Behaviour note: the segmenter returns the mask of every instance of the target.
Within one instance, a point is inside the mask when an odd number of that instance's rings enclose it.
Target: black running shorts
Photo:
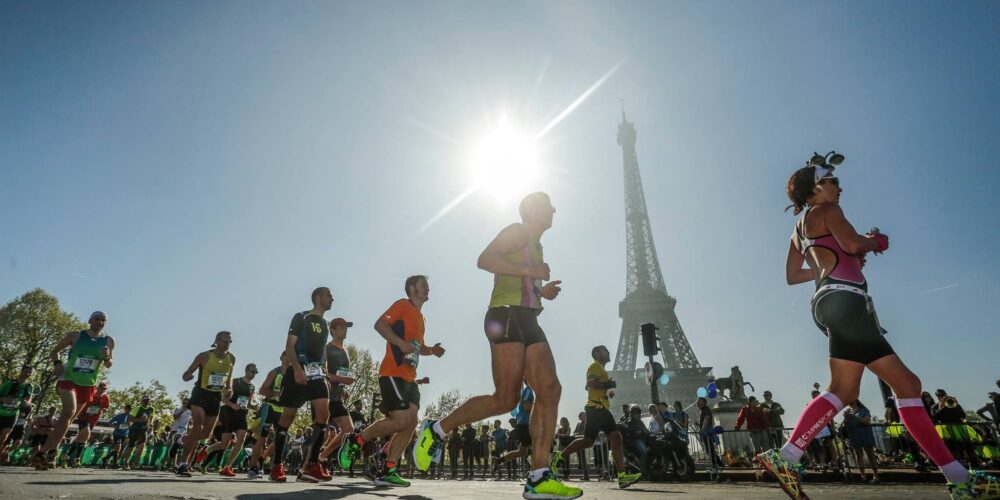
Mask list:
[[[812,305],[813,317],[816,324],[828,337],[830,358],[848,360],[866,365],[885,356],[895,353],[882,333],[874,310],[866,296],[846,290],[827,290],[819,293],[813,298]]]
[[[30,446],[34,447],[35,446],[43,446],[47,440],[49,434],[32,434],[29,440]]]
[[[537,343],[547,342],[544,332],[540,327],[537,320],[540,310],[521,306],[502,306],[489,308],[486,313],[484,321],[484,330],[487,337],[492,344],[497,344],[513,342],[517,342],[527,346]]]
[[[301,385],[295,382],[293,367],[288,366],[282,379],[283,384],[278,404],[285,408],[300,408],[307,402],[329,398],[329,390],[326,379],[307,380],[306,385]]]
[[[417,384],[413,382],[409,382],[397,377],[379,377],[379,386],[382,400],[380,405],[380,409],[383,413],[387,413],[391,411],[404,410],[408,409],[411,404],[419,408],[420,404],[420,394]]]
[[[593,440],[598,437],[599,432],[604,431],[606,435],[619,430],[616,422],[611,412],[607,409],[590,407],[585,407],[586,422],[584,432],[584,436],[589,439]]]
[[[511,437],[518,442],[520,447],[530,447],[532,444],[532,439],[529,425],[517,424],[511,435]]]
[[[219,415],[222,393],[220,392],[209,391],[197,386],[195,386],[190,395],[189,402],[192,407],[197,406],[203,409],[206,416],[215,417]]]
[[[219,423],[223,433],[233,433],[240,430],[244,431],[248,430],[248,424],[247,420],[248,410],[234,410],[224,405],[220,410]]]
[[[147,438],[147,434],[146,429],[137,429],[129,431],[128,440],[128,446],[134,446],[141,443],[145,443]]]
[[[331,421],[335,418],[349,416],[349,412],[341,400],[330,400],[329,405],[329,416]]]

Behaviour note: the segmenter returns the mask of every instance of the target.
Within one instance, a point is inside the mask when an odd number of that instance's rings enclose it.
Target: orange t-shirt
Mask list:
[[[389,324],[393,332],[399,337],[406,341],[415,345],[418,349],[410,354],[405,354],[391,343],[387,342],[385,355],[379,370],[379,376],[397,377],[409,382],[416,381],[416,369],[419,362],[419,349],[424,346],[424,318],[420,310],[407,299],[399,299],[383,314],[382,319]]]

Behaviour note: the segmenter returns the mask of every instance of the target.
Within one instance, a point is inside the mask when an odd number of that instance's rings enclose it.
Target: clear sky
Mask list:
[[[625,238],[621,154],[615,138],[622,98],[638,133],[637,147],[654,235],[668,290],[678,299],[677,314],[700,361],[721,376],[737,363],[759,392],[769,388],[789,409],[804,406],[813,382],[827,382],[825,339],[809,319],[810,286],[786,287],[783,267],[793,218],[785,212],[784,183],[813,151],[839,150],[848,158],[840,169],[845,213],[860,230],[876,225],[893,238],[889,253],[869,259],[867,274],[888,339],[931,389],[944,386],[968,408],[979,408],[996,379],[1000,289],[996,146],[1000,131],[1000,4],[993,2],[363,2],[0,2],[0,301],[41,286],[61,299],[64,308],[84,318],[95,308],[109,312],[108,331],[118,339],[112,385],[158,378],[174,393],[189,386],[179,375],[219,329],[231,330],[237,361],[276,365],[290,317],[309,306],[309,291],[329,284],[337,300],[331,313],[357,322],[348,339],[380,355],[384,345],[370,325],[402,292],[406,275],[429,274],[432,300],[425,307],[428,341],[444,343],[447,355],[421,362],[425,402],[451,387],[473,394],[492,389],[482,321],[492,277],[475,266],[477,255],[498,230],[516,218],[516,207],[478,190],[424,230],[426,223],[471,185],[469,151],[502,113],[531,134],[550,122],[613,67],[620,68],[539,141],[542,172],[532,188],[549,191],[559,212],[543,241],[554,278],[563,280],[563,293],[541,316],[565,389],[560,413],[573,417],[585,401],[583,382],[593,344],[618,345],[617,307],[625,291]],[[861,399],[877,405],[877,385],[869,375]]]

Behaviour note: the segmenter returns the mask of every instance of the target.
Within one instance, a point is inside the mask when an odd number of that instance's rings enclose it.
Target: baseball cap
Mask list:
[[[351,327],[353,326],[353,322],[348,321],[341,317],[338,317],[331,320],[330,325],[332,327],[337,327],[342,326]]]

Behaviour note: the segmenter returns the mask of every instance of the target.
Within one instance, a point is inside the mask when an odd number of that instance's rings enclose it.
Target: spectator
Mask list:
[[[628,413],[629,417],[624,434],[625,442],[629,444],[639,457],[641,471],[643,475],[648,477],[648,451],[647,442],[650,436],[650,432],[642,420],[642,413],[641,408],[637,405],[631,405]]]
[[[363,404],[361,400],[356,400],[353,404],[353,409],[348,413],[351,419],[355,430],[355,432],[361,432],[367,424],[366,420],[363,413]]]
[[[824,471],[829,467],[832,468],[834,473],[839,475],[841,471],[839,455],[839,451],[834,438],[832,419],[827,425],[817,432],[816,437],[809,445],[809,449],[816,464],[822,467]],[[819,397],[821,393],[817,390],[813,390],[811,394],[812,399]]]
[[[458,477],[458,467],[460,451],[462,448],[462,439],[459,433],[459,428],[457,427],[448,435],[447,446],[451,471],[451,479],[456,480]]]
[[[753,395],[748,398],[747,406],[742,407],[738,415],[735,426],[735,430],[739,431],[744,422],[745,422],[750,435],[755,454],[767,449],[769,444],[768,435],[768,418],[763,409],[758,406],[757,400]]]
[[[988,395],[989,402],[975,412],[981,417],[981,418],[996,425],[1000,424],[1000,397],[997,392],[989,392]]]
[[[683,428],[686,432],[689,427],[689,418],[688,414],[684,411],[682,403],[679,401],[675,401],[674,406],[674,410],[671,418]],[[666,403],[661,403],[661,409],[666,408]]]
[[[863,453],[868,457],[873,473],[871,484],[879,484],[877,460],[874,449],[874,436],[871,429],[871,414],[867,407],[855,399],[844,413],[844,423],[847,427],[848,441],[857,462],[862,482],[867,482],[862,454]]]
[[[649,431],[652,436],[660,433],[664,430],[665,421],[662,408],[665,407],[665,403],[660,403],[656,404],[650,404],[647,409],[651,416],[649,427]]]
[[[476,463],[480,466],[485,479],[486,468],[482,465],[487,461],[490,439],[489,424],[484,424],[480,426],[480,433],[478,437],[476,449]]]
[[[573,439],[583,437],[586,424],[586,416],[585,412],[580,412],[578,415],[578,421],[573,430]],[[583,473],[583,480],[589,481],[589,468],[587,467],[586,450],[580,450],[576,455]],[[569,471],[569,468],[567,468],[567,475]]]
[[[699,397],[697,400],[696,405],[699,410],[698,425],[699,437],[701,438],[704,448],[709,452],[711,463],[718,467],[723,467],[723,463],[717,452],[718,437],[714,430],[715,425],[714,416],[711,409],[707,406],[707,399]]]
[[[784,427],[782,417],[785,411],[781,404],[773,401],[771,392],[767,390],[763,392],[764,401],[761,405],[768,419],[769,425],[770,448],[780,448],[784,443],[783,429]]]
[[[508,431],[503,428],[501,420],[496,419],[493,424],[493,430],[491,434],[491,440],[493,443],[493,447],[491,455],[493,459],[493,471],[495,475],[500,472],[501,461],[500,458],[501,456],[507,448],[507,443],[509,435]]]
[[[463,446],[463,464],[464,478],[468,480],[473,479],[475,458],[476,438],[476,432],[472,423],[468,423],[461,434]]]
[[[934,414],[933,409],[936,404],[933,399],[930,393],[924,390],[921,395],[921,399],[925,409],[929,417],[933,420]]]

